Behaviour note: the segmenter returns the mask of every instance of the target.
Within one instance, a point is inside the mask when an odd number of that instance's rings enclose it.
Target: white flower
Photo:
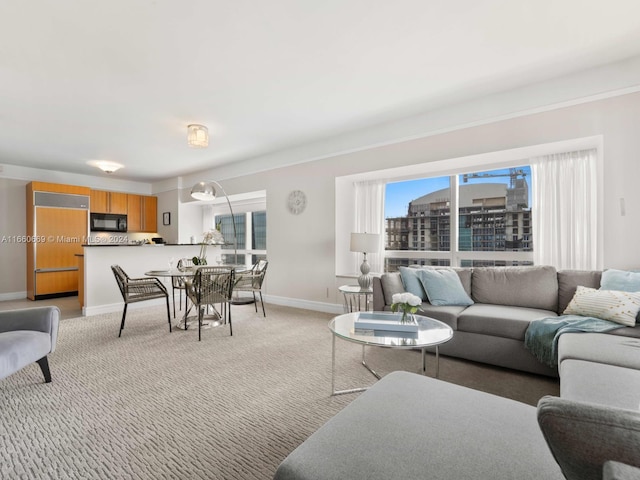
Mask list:
[[[392,303],[396,304],[407,304],[411,306],[421,306],[422,302],[421,298],[413,294],[408,292],[398,293],[392,296]]]
[[[224,238],[221,232],[216,229],[212,229],[203,233],[203,244],[220,244],[224,243]]]

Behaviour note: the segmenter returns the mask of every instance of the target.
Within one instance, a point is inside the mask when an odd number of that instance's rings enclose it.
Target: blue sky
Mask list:
[[[420,179],[391,183],[386,184],[385,205],[385,218],[392,217],[406,216],[409,202],[426,194],[445,188],[449,188],[449,176],[441,177]],[[505,176],[478,178],[469,178],[467,184],[482,183],[509,183],[509,168],[482,172],[478,174],[507,175]],[[529,166],[517,167],[525,170],[527,182],[531,185],[531,174]],[[464,185],[462,178],[460,178],[460,185]]]

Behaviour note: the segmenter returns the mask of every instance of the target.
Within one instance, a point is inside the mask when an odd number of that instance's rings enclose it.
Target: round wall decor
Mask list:
[[[287,206],[289,210],[292,214],[299,214],[303,212],[306,206],[307,202],[306,196],[303,191],[297,190],[293,190],[289,195],[287,201]]]

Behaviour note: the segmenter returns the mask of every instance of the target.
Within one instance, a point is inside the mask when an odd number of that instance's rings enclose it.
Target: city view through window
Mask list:
[[[529,191],[531,172],[528,165],[519,167],[391,183],[387,183],[385,195],[385,219],[386,239],[385,271],[395,271],[401,265],[481,266],[530,265],[533,248],[531,217],[531,197]],[[451,208],[458,214],[451,219]]]
[[[233,254],[226,253],[221,255],[219,259],[220,263],[229,264],[252,265],[260,259],[266,259],[266,211],[251,212],[238,214],[233,215],[233,221],[231,215],[219,215],[215,217],[215,223],[223,235],[226,244],[221,247],[224,250],[234,250],[234,227],[232,222],[235,222],[237,237],[238,258],[234,258]]]

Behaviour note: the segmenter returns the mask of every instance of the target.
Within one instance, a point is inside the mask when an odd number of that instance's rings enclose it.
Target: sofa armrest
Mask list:
[[[385,306],[384,291],[383,293],[380,277],[373,277],[373,311],[383,311]]]
[[[630,410],[583,402],[571,401],[556,397],[545,396],[538,403],[537,415],[540,428],[554,457],[568,480],[601,480],[605,462],[610,460],[640,467],[640,458],[638,454],[640,447],[640,411]]]
[[[32,330],[51,334],[51,353],[55,350],[57,338],[59,323],[60,312],[57,306],[48,306],[46,307],[38,307],[4,311],[0,311],[0,333],[19,330]]]

